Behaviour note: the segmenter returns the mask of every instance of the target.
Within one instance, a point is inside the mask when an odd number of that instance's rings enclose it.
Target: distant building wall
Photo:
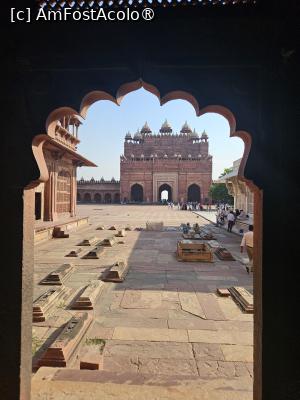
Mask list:
[[[95,179],[87,180],[83,180],[83,179],[77,182],[77,203],[120,203],[120,182],[113,180],[109,181],[101,180],[93,180]]]

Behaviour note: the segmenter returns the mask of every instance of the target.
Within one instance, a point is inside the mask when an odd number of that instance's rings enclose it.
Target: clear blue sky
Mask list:
[[[153,132],[157,133],[166,118],[173,128],[173,132],[179,132],[186,119],[193,130],[194,127],[200,135],[204,129],[209,137],[209,152],[213,157],[213,179],[217,179],[224,168],[232,166],[233,161],[241,157],[243,153],[244,145],[240,138],[229,138],[229,126],[227,121],[224,117],[212,113],[197,117],[194,109],[188,101],[178,100],[171,101],[161,107],[157,98],[153,94],[141,89],[125,96],[120,107],[109,101],[101,101],[94,104],[89,108],[87,116],[79,131],[79,137],[81,141],[77,149],[80,153],[98,165],[98,168],[86,167],[78,168],[78,180],[82,177],[86,179],[94,178],[99,180],[102,176],[106,179],[119,179],[120,175],[119,168],[119,158],[123,151],[124,136],[129,131],[133,134],[147,121]]]

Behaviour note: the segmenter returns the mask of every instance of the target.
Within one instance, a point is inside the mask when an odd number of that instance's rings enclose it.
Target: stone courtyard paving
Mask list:
[[[90,216],[89,224],[71,232],[69,239],[54,239],[37,245],[35,249],[35,298],[47,289],[38,283],[43,277],[63,263],[74,263],[75,270],[65,285],[75,289],[88,284],[91,280],[98,279],[104,270],[118,260],[128,261],[129,271],[123,283],[105,283],[105,291],[98,297],[94,313],[94,322],[88,330],[79,354],[84,354],[88,347],[86,339],[102,344],[102,370],[106,373],[127,373],[142,377],[173,378],[178,381],[222,379],[229,388],[240,394],[236,399],[252,399],[253,369],[253,315],[243,313],[231,298],[218,297],[215,289],[241,285],[252,292],[252,275],[247,275],[240,252],[240,237],[228,233],[189,211],[171,210],[167,206],[95,205],[78,205],[78,214]],[[129,224],[132,228],[145,227],[147,221],[163,221],[165,227],[179,227],[181,223],[191,222],[211,228],[218,241],[232,253],[237,261],[221,261],[214,256],[214,263],[180,262],[175,259],[176,242],[183,237],[181,232],[171,230],[160,232],[134,230],[126,232],[126,238],[116,238],[125,244],[116,243],[113,247],[106,249],[99,259],[67,258],[66,254],[75,248],[82,239],[95,236],[101,239],[112,236],[115,232],[106,229],[114,224],[118,230]],[[43,344],[52,343],[61,325],[69,320],[74,311],[66,309],[66,305],[61,304],[46,322],[33,324],[33,344],[38,350],[34,358],[34,363],[44,348]],[[73,361],[71,368],[79,369],[79,359]],[[105,230],[95,230],[100,225],[104,225]]]

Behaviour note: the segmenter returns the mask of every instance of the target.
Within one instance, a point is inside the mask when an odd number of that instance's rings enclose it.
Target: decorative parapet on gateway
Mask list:
[[[131,158],[127,158],[123,156],[119,157],[121,162],[131,163],[143,161],[144,162],[156,162],[169,160],[176,161],[198,161],[207,160],[212,161],[212,155],[199,154],[197,157],[193,157],[190,155],[186,156],[188,157],[183,157],[180,155],[169,156],[165,155],[165,156],[159,158],[154,155],[151,157],[142,157],[142,154],[140,157],[132,156]]]
[[[120,182],[120,180],[116,180],[113,178],[110,180],[104,180],[103,178],[99,180],[95,180],[94,178],[89,179],[91,180],[86,180],[82,178],[81,179],[77,181],[78,186],[79,185],[96,184],[119,184]]]

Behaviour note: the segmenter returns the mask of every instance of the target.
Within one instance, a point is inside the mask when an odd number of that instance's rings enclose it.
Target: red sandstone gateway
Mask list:
[[[190,201],[203,203],[207,200],[209,190],[212,180],[212,157],[208,151],[208,136],[204,131],[200,137],[186,122],[179,133],[174,133],[172,128],[166,120],[161,127],[159,133],[154,134],[146,122],[141,130],[132,135],[128,132],[125,137],[124,154],[121,158],[121,166],[120,189],[122,201],[141,202],[161,202],[161,191],[168,191],[168,201],[183,202]]]

